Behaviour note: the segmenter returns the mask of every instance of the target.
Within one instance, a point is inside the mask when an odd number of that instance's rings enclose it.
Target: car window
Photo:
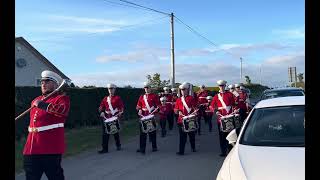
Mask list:
[[[285,106],[283,107],[263,108],[259,109],[255,109],[253,113],[249,119],[242,136],[240,140],[240,144],[262,146],[304,146],[305,142],[304,138],[305,138],[304,118],[305,108],[304,106]]]
[[[295,96],[304,96],[304,95],[303,91],[296,90],[294,91],[277,91],[267,92],[262,95],[261,100],[275,98],[280,97]]]

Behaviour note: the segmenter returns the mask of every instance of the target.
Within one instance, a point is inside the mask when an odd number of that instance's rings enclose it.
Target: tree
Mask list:
[[[251,80],[249,76],[245,76],[246,85],[247,84],[251,84]]]
[[[129,89],[134,88],[130,85],[126,85],[125,87],[124,85],[124,88],[128,88]]]
[[[298,78],[298,82],[302,83],[303,81],[303,76],[304,74],[303,73],[299,73],[297,76]]]
[[[170,81],[171,80],[167,80],[161,81],[160,75],[159,73],[155,73],[151,78],[151,75],[147,75],[146,78],[147,76],[148,83],[150,83],[152,88],[159,89],[169,85]]]
[[[73,82],[72,84],[71,82],[70,87],[73,87],[74,89],[75,86]]]

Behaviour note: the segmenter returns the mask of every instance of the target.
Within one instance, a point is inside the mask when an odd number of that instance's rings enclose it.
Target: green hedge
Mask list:
[[[68,128],[72,128],[86,126],[91,126],[100,124],[98,112],[98,108],[103,97],[107,95],[108,93],[106,88],[71,88],[67,90],[71,102],[69,115],[65,125],[67,129]],[[19,115],[20,113],[29,108],[33,99],[41,94],[40,87],[15,87],[15,116]],[[124,120],[134,119],[137,118],[137,115],[135,107],[139,97],[144,91],[141,89],[132,88],[128,89],[122,88],[118,88],[116,94],[120,96],[124,102],[125,107]],[[16,138],[19,139],[27,134],[27,128],[29,124],[30,115],[28,114],[16,122],[15,130]]]

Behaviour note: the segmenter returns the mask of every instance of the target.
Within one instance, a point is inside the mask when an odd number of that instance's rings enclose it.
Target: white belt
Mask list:
[[[218,110],[226,109],[224,107],[218,107]],[[228,106],[226,107],[230,107],[232,106]]]
[[[39,132],[48,130],[56,128],[64,127],[64,123],[56,123],[58,124],[47,125],[49,126],[35,127],[30,127],[29,125],[28,130],[30,132]]]

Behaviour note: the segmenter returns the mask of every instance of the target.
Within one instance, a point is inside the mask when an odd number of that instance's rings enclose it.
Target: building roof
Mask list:
[[[256,109],[261,108],[275,107],[280,106],[284,106],[301,105],[305,105],[305,96],[291,96],[289,97],[281,97],[269,99],[259,101],[254,108]]]
[[[27,48],[40,60],[49,67],[53,69],[52,70],[62,76],[63,79],[67,79],[70,80],[70,78],[69,78],[63,73],[55,66],[45,57],[38,51],[28,42],[22,37],[17,37],[16,36],[15,41],[20,43],[24,45]]]

